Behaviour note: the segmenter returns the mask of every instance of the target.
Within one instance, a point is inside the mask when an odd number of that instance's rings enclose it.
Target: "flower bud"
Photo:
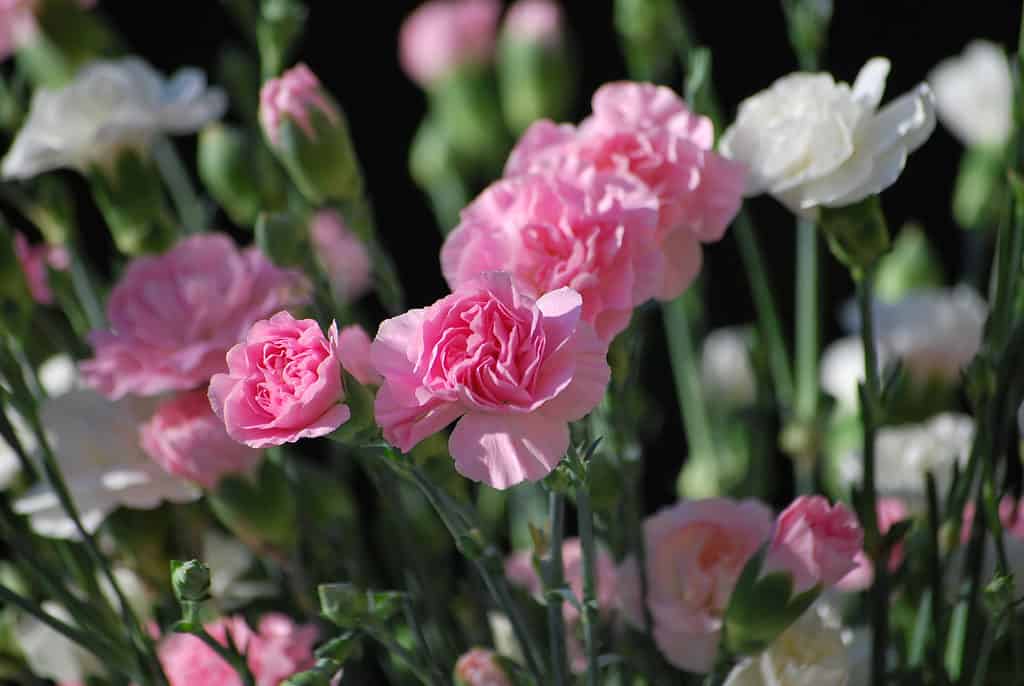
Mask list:
[[[502,5],[498,0],[432,0],[425,3],[409,15],[403,23],[399,37],[400,62],[407,75],[425,89],[431,90],[441,81],[459,69],[468,65],[479,66],[488,64],[493,56],[496,28]]]
[[[1007,191],[1005,177],[1006,161],[1002,149],[981,146],[968,148],[962,159],[954,189],[952,206],[954,218],[961,227],[969,229],[981,229],[987,227],[994,227],[998,222],[998,216],[1003,206],[1003,199]]]
[[[434,118],[428,117],[421,124],[415,135],[410,148],[409,169],[413,179],[429,197],[434,212],[442,232],[446,234],[458,224],[460,211],[468,205],[471,198],[468,190],[459,173],[457,156],[442,127]]]
[[[364,590],[350,583],[332,583],[319,586],[321,610],[324,617],[341,628],[358,628],[368,625],[381,625],[401,610],[403,594],[399,592],[384,592]]]
[[[565,119],[573,99],[573,76],[561,9],[554,0],[520,0],[509,9],[506,16],[499,45],[498,71],[501,100],[506,123],[515,134],[520,133],[536,120],[545,118],[559,121]]]
[[[275,264],[282,267],[302,266],[309,249],[308,243],[304,240],[305,218],[293,212],[259,213],[254,229],[256,246]]]
[[[474,648],[461,656],[455,666],[453,676],[456,686],[511,686],[512,682],[493,651],[480,648]]]
[[[210,599],[210,589],[211,577],[209,568],[199,560],[191,560],[184,562],[173,561],[171,565],[172,569],[171,576],[172,585],[175,596],[179,602],[200,603]]]
[[[159,174],[148,157],[142,152],[127,146],[117,154],[108,166],[93,166],[89,174],[93,195],[108,225],[118,250],[127,255],[136,255],[148,252],[161,252],[173,243],[177,233],[164,193]]]
[[[910,223],[902,229],[894,242],[892,250],[879,261],[875,276],[875,295],[879,300],[895,302],[915,290],[941,287],[944,282],[942,266],[937,255],[919,226]]]
[[[631,74],[639,81],[662,81],[671,76],[680,47],[684,45],[686,38],[677,7],[673,0],[615,0],[615,22]]]
[[[303,30],[308,14],[307,8],[299,0],[262,0],[261,15],[257,27],[257,42],[264,72],[271,74],[277,73],[283,68],[285,59]]]
[[[888,228],[877,195],[872,195],[857,203],[840,207],[821,207],[820,224],[826,235],[830,249],[835,257],[852,271],[860,273],[873,264],[889,250],[890,242]]]
[[[261,89],[259,117],[267,140],[300,191],[311,203],[319,205],[331,200],[344,201],[359,197],[362,191],[362,179],[344,115],[313,73],[305,64],[298,64],[278,78],[267,81]]]
[[[263,147],[246,132],[236,127],[215,123],[204,128],[199,136],[198,149],[198,167],[200,176],[213,197],[222,205],[235,223],[245,227],[252,226],[260,210],[283,207],[285,199],[281,190],[284,186],[280,173]]]
[[[457,157],[460,168],[472,174],[490,177],[500,171],[509,146],[508,136],[500,109],[496,84],[491,71],[475,65],[466,65],[439,82],[430,92],[431,107]]]

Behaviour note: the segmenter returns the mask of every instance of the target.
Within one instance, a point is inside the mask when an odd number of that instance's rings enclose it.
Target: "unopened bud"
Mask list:
[[[122,149],[108,165],[92,167],[89,174],[94,197],[109,227],[115,243],[120,252],[129,255],[162,251],[174,242],[177,232],[164,193],[159,173],[145,153],[130,147]]]
[[[209,568],[203,563],[197,560],[191,560],[186,562],[179,562],[175,561],[171,563],[172,568],[171,579],[174,593],[179,602],[198,603],[208,600],[210,596],[211,577]]]

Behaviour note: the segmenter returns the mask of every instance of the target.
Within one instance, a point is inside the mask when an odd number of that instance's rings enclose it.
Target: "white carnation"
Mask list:
[[[701,379],[703,388],[706,394],[713,399],[729,406],[742,406],[752,404],[756,397],[756,380],[750,357],[748,338],[744,329],[740,327],[724,327],[711,332],[704,340],[701,361]]]
[[[1008,139],[1012,129],[1013,86],[1010,66],[1005,50],[1000,46],[984,40],[976,40],[968,44],[963,53],[940,62],[928,77],[933,88],[939,117],[945,126],[966,145],[1002,146]]]

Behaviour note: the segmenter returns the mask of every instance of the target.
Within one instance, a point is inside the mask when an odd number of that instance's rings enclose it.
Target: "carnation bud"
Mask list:
[[[564,32],[562,11],[554,0],[520,0],[508,10],[499,45],[498,72],[502,106],[506,122],[515,134],[520,133],[536,120],[546,118],[558,121],[565,119],[574,97],[573,78],[567,39]]]
[[[260,210],[284,206],[285,198],[281,190],[284,186],[280,173],[265,150],[250,134],[239,128],[218,123],[214,123],[205,127],[200,134],[198,145],[198,168],[200,176],[213,197],[222,205],[235,223],[245,227],[252,226]]]
[[[1005,174],[1006,162],[1003,151],[997,148],[974,146],[967,149],[962,159],[954,188],[952,209],[954,217],[960,226],[967,229],[981,229],[998,224],[998,216],[1002,208],[1006,190]]]
[[[409,168],[411,176],[428,195],[442,232],[446,234],[458,224],[460,211],[468,205],[471,198],[459,172],[457,156],[442,127],[432,118],[426,118],[417,131],[410,148]]]
[[[615,22],[630,71],[638,81],[664,82],[671,76],[679,51],[686,47],[686,36],[675,0],[615,0]]]
[[[260,250],[278,266],[302,266],[310,248],[304,238],[305,221],[303,217],[291,212],[259,213],[254,230],[256,243]]]
[[[437,119],[458,158],[460,167],[469,172],[488,177],[501,170],[509,145],[508,136],[500,108],[496,84],[491,71],[476,65],[466,65],[440,81],[430,92],[431,105]]]
[[[872,265],[888,251],[890,246],[889,231],[876,194],[857,203],[841,207],[820,207],[820,226],[825,232],[832,254],[853,272],[859,274]]]
[[[358,198],[362,191],[362,179],[344,115],[338,106],[322,87],[313,72],[302,63],[276,78],[267,81],[261,89],[259,118],[270,146],[287,170],[296,186],[311,203],[321,205],[331,200],[344,201]]]
[[[173,244],[177,231],[165,197],[159,174],[146,154],[132,148],[124,148],[106,165],[93,167],[89,174],[94,197],[109,227],[118,249],[126,255],[135,255],[148,252],[159,252]]]
[[[204,602],[210,598],[210,587],[211,581],[210,568],[197,559],[184,562],[172,561],[171,566],[171,577],[172,585],[175,596],[179,602],[188,603],[199,603]]]
[[[941,287],[944,282],[943,270],[938,257],[920,227],[914,224],[909,224],[902,229],[894,242],[892,250],[880,260],[876,271],[874,284],[876,297],[881,300],[895,302],[912,291],[920,289]]]

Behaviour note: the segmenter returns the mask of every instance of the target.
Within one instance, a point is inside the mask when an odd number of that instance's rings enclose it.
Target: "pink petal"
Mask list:
[[[566,453],[570,439],[568,425],[536,414],[522,415],[469,414],[461,419],[450,436],[449,447],[457,470],[468,478],[485,483],[496,489],[504,489],[527,480],[535,481],[544,477],[554,469]]]

